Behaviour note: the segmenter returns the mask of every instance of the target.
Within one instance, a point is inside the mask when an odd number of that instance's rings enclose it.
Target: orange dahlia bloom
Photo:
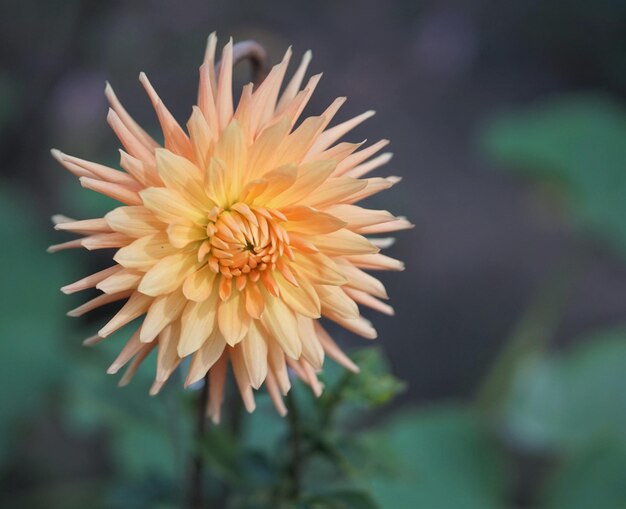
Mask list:
[[[378,299],[387,297],[383,284],[363,270],[403,270],[402,262],[378,253],[390,240],[363,236],[408,228],[410,223],[385,211],[364,209],[354,203],[394,185],[398,177],[359,178],[390,160],[390,153],[371,158],[388,143],[386,139],[362,149],[360,143],[336,143],[345,134],[374,113],[368,112],[332,127],[327,127],[346,98],[336,99],[322,114],[297,121],[322,75],[315,75],[300,89],[311,55],[307,52],[288,85],[280,92],[291,54],[290,49],[259,86],[245,85],[235,109],[232,91],[233,45],[231,40],[223,49],[221,63],[215,71],[216,36],[211,34],[201,68],[198,99],[185,130],[177,123],[142,72],[139,78],[154,106],[164,136],[164,147],[147,134],[127,113],[107,83],[105,93],[111,105],[107,120],[123,146],[120,164],[122,171],[53,151],[53,156],[80,180],[82,186],[117,200],[123,204],[101,218],[76,221],[55,215],[56,229],[79,234],[81,238],[50,247],[51,252],[67,248],[116,249],[112,266],[62,288],[66,294],[95,287],[104,293],[68,313],[76,317],[110,302],[125,301],[121,308],[88,344],[93,344],[145,314],[144,318],[108,371],[113,374],[130,362],[120,384],[126,384],[152,349],[157,348],[156,378],[150,394],[156,394],[183,359],[191,355],[186,386],[207,377],[209,386],[208,414],[218,422],[226,373],[229,362],[248,411],[255,409],[253,390],[264,384],[280,414],[287,412],[281,398],[290,388],[288,367],[318,394],[323,390],[317,376],[326,354],[353,372],[359,369],[338,347],[317,320],[323,316],[366,338],[377,337],[371,323],[360,315],[357,303],[391,315],[392,308]]]

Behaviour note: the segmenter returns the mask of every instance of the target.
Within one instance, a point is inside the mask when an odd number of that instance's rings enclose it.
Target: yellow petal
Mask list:
[[[268,340],[268,361],[271,371],[274,376],[282,394],[286,395],[290,389],[291,385],[287,368],[285,355],[283,351],[276,341]]]
[[[380,298],[388,299],[388,296],[384,286],[378,279],[364,272],[347,261],[340,264],[341,270],[348,280],[347,286],[355,289],[360,290]]]
[[[190,301],[186,305],[181,318],[181,333],[178,348],[178,353],[180,357],[184,357],[198,350],[203,343],[213,332],[217,310],[218,292],[214,291],[209,298],[201,302],[196,302]]]
[[[314,193],[319,186],[328,179],[335,167],[335,163],[331,161],[318,161],[311,163],[306,163],[298,167],[296,181],[290,187],[274,198],[268,201],[267,206],[272,207],[282,207],[293,204],[297,204]]]
[[[243,184],[242,180],[247,158],[247,149],[243,131],[238,121],[232,120],[224,130],[215,146],[213,156],[221,161],[224,165],[226,181],[225,188],[231,202],[238,195]]]
[[[356,230],[363,227],[385,223],[397,219],[391,213],[385,210],[372,210],[363,208],[355,205],[343,204],[337,204],[325,208],[324,211],[339,218],[347,223],[347,227],[352,230]]]
[[[360,370],[358,366],[343,352],[326,331],[317,321],[313,325],[319,340],[323,347],[325,352],[328,356],[347,369],[357,374]]]
[[[351,119],[337,125],[332,128],[325,131],[318,137],[309,153],[316,154],[325,150],[361,123],[370,118],[376,113],[374,111],[370,110],[359,115]]]
[[[346,222],[332,215],[314,209],[306,206],[295,206],[280,210],[287,217],[288,221],[284,226],[287,231],[311,235],[324,234],[334,232],[346,226]]]
[[[224,338],[215,330],[195,354],[191,363],[188,374],[185,382],[185,386],[195,383],[204,377],[211,368],[218,360],[224,351],[226,344]]]
[[[224,397],[224,387],[227,371],[227,356],[225,352],[218,360],[208,374],[209,382],[209,399],[208,403],[207,414],[215,424],[219,424],[220,420],[221,405],[222,405]]]
[[[207,239],[206,229],[190,221],[180,220],[171,223],[168,227],[167,230],[168,237],[172,245],[177,248],[184,248],[190,243]]]
[[[380,250],[375,246],[366,238],[360,235],[345,229],[323,235],[311,236],[307,236],[306,239],[313,243],[319,250],[330,256],[354,255],[363,254],[371,254],[376,253]]]
[[[210,295],[213,289],[213,285],[216,275],[207,264],[197,271],[187,277],[183,285],[183,293],[187,299],[199,302],[206,300]]]
[[[211,157],[207,170],[205,189],[208,196],[219,206],[226,207],[230,205],[229,198],[229,193],[227,172],[223,162],[215,157]]]
[[[354,289],[353,288],[343,287],[344,290],[348,296],[358,303],[385,314],[392,316],[396,313],[392,307],[369,294],[363,291]]]
[[[116,264],[111,267],[87,276],[73,283],[66,285],[61,288],[61,291],[66,294],[70,294],[90,288],[96,287],[101,282],[120,271],[125,270],[121,266]]]
[[[298,68],[289,82],[279,100],[276,109],[278,112],[291,101],[296,95],[299,90],[313,53],[309,50],[305,52]]]
[[[393,176],[382,178],[374,178],[362,179],[358,182],[365,182],[367,185],[360,190],[347,197],[342,200],[346,203],[354,203],[378,193],[391,187],[401,181],[401,178]]]
[[[212,143],[214,136],[203,114],[198,106],[193,106],[192,113],[187,125],[195,157],[195,161],[199,168],[204,171],[207,166]]]
[[[130,269],[123,269],[108,277],[97,284],[96,288],[107,294],[112,294],[123,291],[137,288],[140,281],[143,276],[143,273],[139,271]]]
[[[128,205],[141,205],[142,201],[141,197],[135,190],[126,185],[117,184],[83,176],[79,178],[81,186],[87,189],[90,189],[96,192]]]
[[[118,312],[98,333],[99,336],[106,337],[120,328],[146,312],[153,300],[153,298],[138,292],[134,292],[125,304]]]
[[[192,205],[198,208],[206,206],[207,198],[203,191],[202,173],[198,167],[185,158],[175,154],[165,149],[157,149],[156,153],[157,169],[160,177],[168,188],[176,191],[186,198]]]
[[[278,196],[283,192],[288,189],[296,182],[297,176],[297,168],[294,164],[290,164],[278,168],[267,173],[263,176],[263,180],[267,181],[267,185],[263,191],[253,200],[253,203],[259,205],[263,205]]]
[[[354,301],[347,296],[340,287],[320,285],[316,287],[322,307],[322,311],[325,315],[330,311],[345,318],[350,319],[359,317],[359,312],[358,307]]]
[[[107,374],[115,374],[135,356],[145,345],[140,342],[139,337],[139,330],[137,330],[126,343],[116,359],[112,363],[107,370]]]
[[[302,356],[317,370],[322,369],[324,358],[324,350],[319,340],[314,327],[314,320],[303,316],[297,316],[299,336],[302,342]]]
[[[164,136],[165,146],[167,149],[187,157],[191,157],[192,153],[191,144],[189,139],[173,116],[165,106],[150,83],[146,75],[142,72],[138,78],[144,87],[150,98],[157,115]]]
[[[309,254],[297,252],[295,256],[296,264],[298,271],[306,277],[314,284],[341,286],[347,282],[346,278],[340,271],[335,261],[322,253]]]
[[[364,189],[367,185],[367,181],[355,179],[348,177],[331,177],[318,187],[318,189],[308,197],[302,200],[302,204],[320,208],[346,200]]]
[[[219,75],[217,85],[216,102],[220,129],[224,129],[231,120],[233,113],[232,80],[233,56],[233,43],[232,37],[223,49]]]
[[[178,251],[169,242],[167,235],[163,232],[146,236],[138,239],[130,244],[118,250],[113,259],[123,267],[144,270],[149,269],[161,259],[167,256],[174,254]]]
[[[269,333],[278,343],[286,355],[294,359],[298,359],[301,356],[302,346],[298,336],[297,323],[294,313],[284,304],[280,298],[273,297],[264,291],[265,303],[265,309],[261,317],[261,321]]]
[[[249,151],[248,166],[246,177],[247,180],[258,178],[272,169],[276,167],[277,149],[286,138],[290,129],[290,123],[287,118],[283,118],[278,122],[263,130],[259,136],[257,137]]]
[[[357,267],[358,267],[370,270],[386,270],[401,271],[405,269],[404,262],[379,253],[377,254],[367,254],[350,256],[346,258]]]
[[[325,119],[323,116],[306,118],[299,127],[288,136],[283,142],[278,150],[278,156],[274,163],[278,166],[293,163],[297,164],[301,163],[304,157],[313,144],[317,136],[325,123]]]
[[[202,224],[205,219],[205,212],[193,206],[179,193],[173,189],[165,188],[150,188],[142,190],[139,194],[145,206],[154,212],[156,216],[167,222],[170,222],[182,219],[188,219]]]
[[[234,375],[245,407],[248,412],[253,412],[255,409],[255,404],[251,384],[239,344],[237,347],[230,349],[230,357]]]
[[[321,306],[317,293],[312,285],[304,278],[298,278],[299,286],[297,287],[288,281],[279,273],[275,271],[274,276],[280,290],[280,297],[295,312],[311,318],[319,318],[321,315]]]
[[[251,317],[256,319],[260,318],[263,312],[264,308],[264,300],[260,290],[256,282],[249,281],[245,288],[246,310]]]
[[[187,301],[180,290],[166,295],[162,295],[154,299],[149,309],[141,327],[140,340],[143,342],[150,342],[168,325],[179,318]]]
[[[158,220],[154,213],[145,207],[141,206],[128,206],[114,209],[105,215],[105,219],[111,228],[116,231],[137,238],[156,233],[164,228],[165,224]]]
[[[268,367],[268,360],[267,358],[268,352],[266,340],[258,329],[255,320],[252,320],[249,327],[247,334],[241,343],[241,350],[252,388],[258,389],[266,378]]]
[[[242,302],[241,295],[239,291],[233,291],[229,299],[220,303],[218,311],[218,323],[219,329],[228,344],[233,346],[243,339],[246,333],[248,325],[249,319]]]
[[[288,48],[281,62],[273,67],[263,81],[258,87],[253,96],[251,116],[250,120],[252,132],[257,134],[259,126],[263,125],[270,119],[274,112],[281,85],[291,57],[291,48]]]
[[[198,263],[194,252],[178,252],[178,253],[168,256],[158,262],[146,273],[138,287],[139,291],[147,295],[155,296],[172,292],[181,286],[185,278],[191,274],[195,269]]]
[[[180,322],[177,320],[163,329],[163,331],[159,334],[158,343],[156,380],[160,382],[166,381],[170,375],[180,362],[180,358],[177,353],[177,345],[180,332]]]

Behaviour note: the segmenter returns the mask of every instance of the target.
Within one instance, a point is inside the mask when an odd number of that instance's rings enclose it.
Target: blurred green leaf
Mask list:
[[[541,506],[547,509],[610,509],[626,507],[626,443],[605,442],[595,444],[563,461],[549,481],[544,492]]]
[[[378,509],[380,506],[374,500],[369,493],[357,489],[351,490],[345,489],[326,492],[305,497],[302,506],[309,509]]]
[[[526,447],[564,450],[585,448],[599,439],[610,437],[626,443],[626,394],[624,387],[626,368],[626,329],[613,329],[593,334],[582,340],[580,344],[564,355],[532,359],[521,367],[515,378],[512,390],[505,409],[505,418],[507,433]]]
[[[2,361],[0,378],[0,458],[4,458],[8,448],[15,434],[9,432],[9,428],[34,422],[33,417],[44,405],[43,398],[56,388],[64,372],[66,361],[62,340],[67,334],[65,311],[58,289],[69,280],[69,260],[54,259],[45,252],[46,242],[37,225],[24,209],[23,203],[27,200],[14,190],[4,187],[0,192],[0,215],[4,218],[0,223],[0,236],[5,240],[0,253],[0,263],[3,268],[0,295],[2,310],[0,317],[0,357]]]
[[[626,254],[626,170],[626,112],[622,105],[607,97],[599,95],[573,95],[559,98],[528,107],[522,111],[503,115],[492,123],[483,134],[482,143],[484,150],[504,169],[515,171],[535,178],[544,184],[555,186],[560,191],[575,222],[586,230],[597,233],[614,243],[622,252]]]
[[[66,376],[66,392],[67,404],[65,410],[67,424],[74,432],[90,435],[98,433],[105,435],[109,441],[108,451],[114,466],[115,478],[119,481],[140,483],[152,477],[160,479],[179,479],[182,475],[188,447],[189,427],[188,416],[177,400],[181,395],[177,388],[166,387],[158,397],[149,397],[148,390],[154,377],[154,354],[146,359],[137,372],[131,384],[122,388],[118,388],[116,378],[105,373],[106,366],[115,358],[130,334],[130,331],[119,331],[103,342],[74,356],[74,367]],[[169,383],[176,385],[176,377]]]
[[[338,398],[340,402],[353,402],[371,407],[384,405],[399,393],[405,389],[405,384],[394,376],[390,371],[388,361],[380,349],[375,347],[371,347],[355,351],[352,356],[354,361],[360,368],[360,372],[355,375],[345,371],[345,378],[339,381],[337,386],[329,391],[329,394],[322,399],[323,404],[326,398]]]
[[[504,507],[505,491],[507,487],[506,464],[504,455],[481,427],[478,418],[470,411],[462,407],[453,407],[414,411],[399,415],[377,430],[368,434],[365,440],[370,452],[369,483],[375,498],[383,509],[448,509],[453,507],[484,509]]]

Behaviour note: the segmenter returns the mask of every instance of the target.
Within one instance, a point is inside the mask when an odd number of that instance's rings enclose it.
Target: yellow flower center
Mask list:
[[[247,276],[253,281],[257,281],[263,271],[276,269],[284,254],[293,260],[293,254],[289,245],[289,236],[281,225],[286,219],[280,212],[247,205],[240,202],[227,209],[215,207],[208,214],[209,221],[206,228],[207,240],[200,246],[199,259],[206,259],[211,270],[228,278]]]

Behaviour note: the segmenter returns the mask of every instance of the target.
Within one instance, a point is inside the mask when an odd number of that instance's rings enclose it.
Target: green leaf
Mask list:
[[[611,437],[626,442],[626,393],[623,388],[626,369],[626,329],[622,328],[599,332],[581,340],[580,344],[566,354],[531,360],[521,367],[515,377],[512,390],[506,404],[504,417],[507,433],[526,447],[542,449],[567,450],[586,447],[600,438]]]
[[[515,171],[534,178],[544,185],[550,185],[560,192],[574,221],[584,230],[602,236],[626,253],[626,170],[626,113],[622,105],[605,96],[597,95],[573,95],[551,100],[526,108],[522,111],[504,115],[492,122],[483,134],[482,143],[484,149],[503,169]]]
[[[502,453],[482,428],[474,414],[462,407],[442,407],[423,411],[413,411],[397,416],[381,428],[367,436],[365,445],[369,447],[369,483],[375,498],[383,509],[446,509],[454,507],[485,509],[503,507],[506,484],[506,462]]]
[[[612,442],[597,443],[567,459],[559,467],[550,480],[544,492],[541,507],[548,509],[611,509],[621,507],[626,507],[626,444]]]

